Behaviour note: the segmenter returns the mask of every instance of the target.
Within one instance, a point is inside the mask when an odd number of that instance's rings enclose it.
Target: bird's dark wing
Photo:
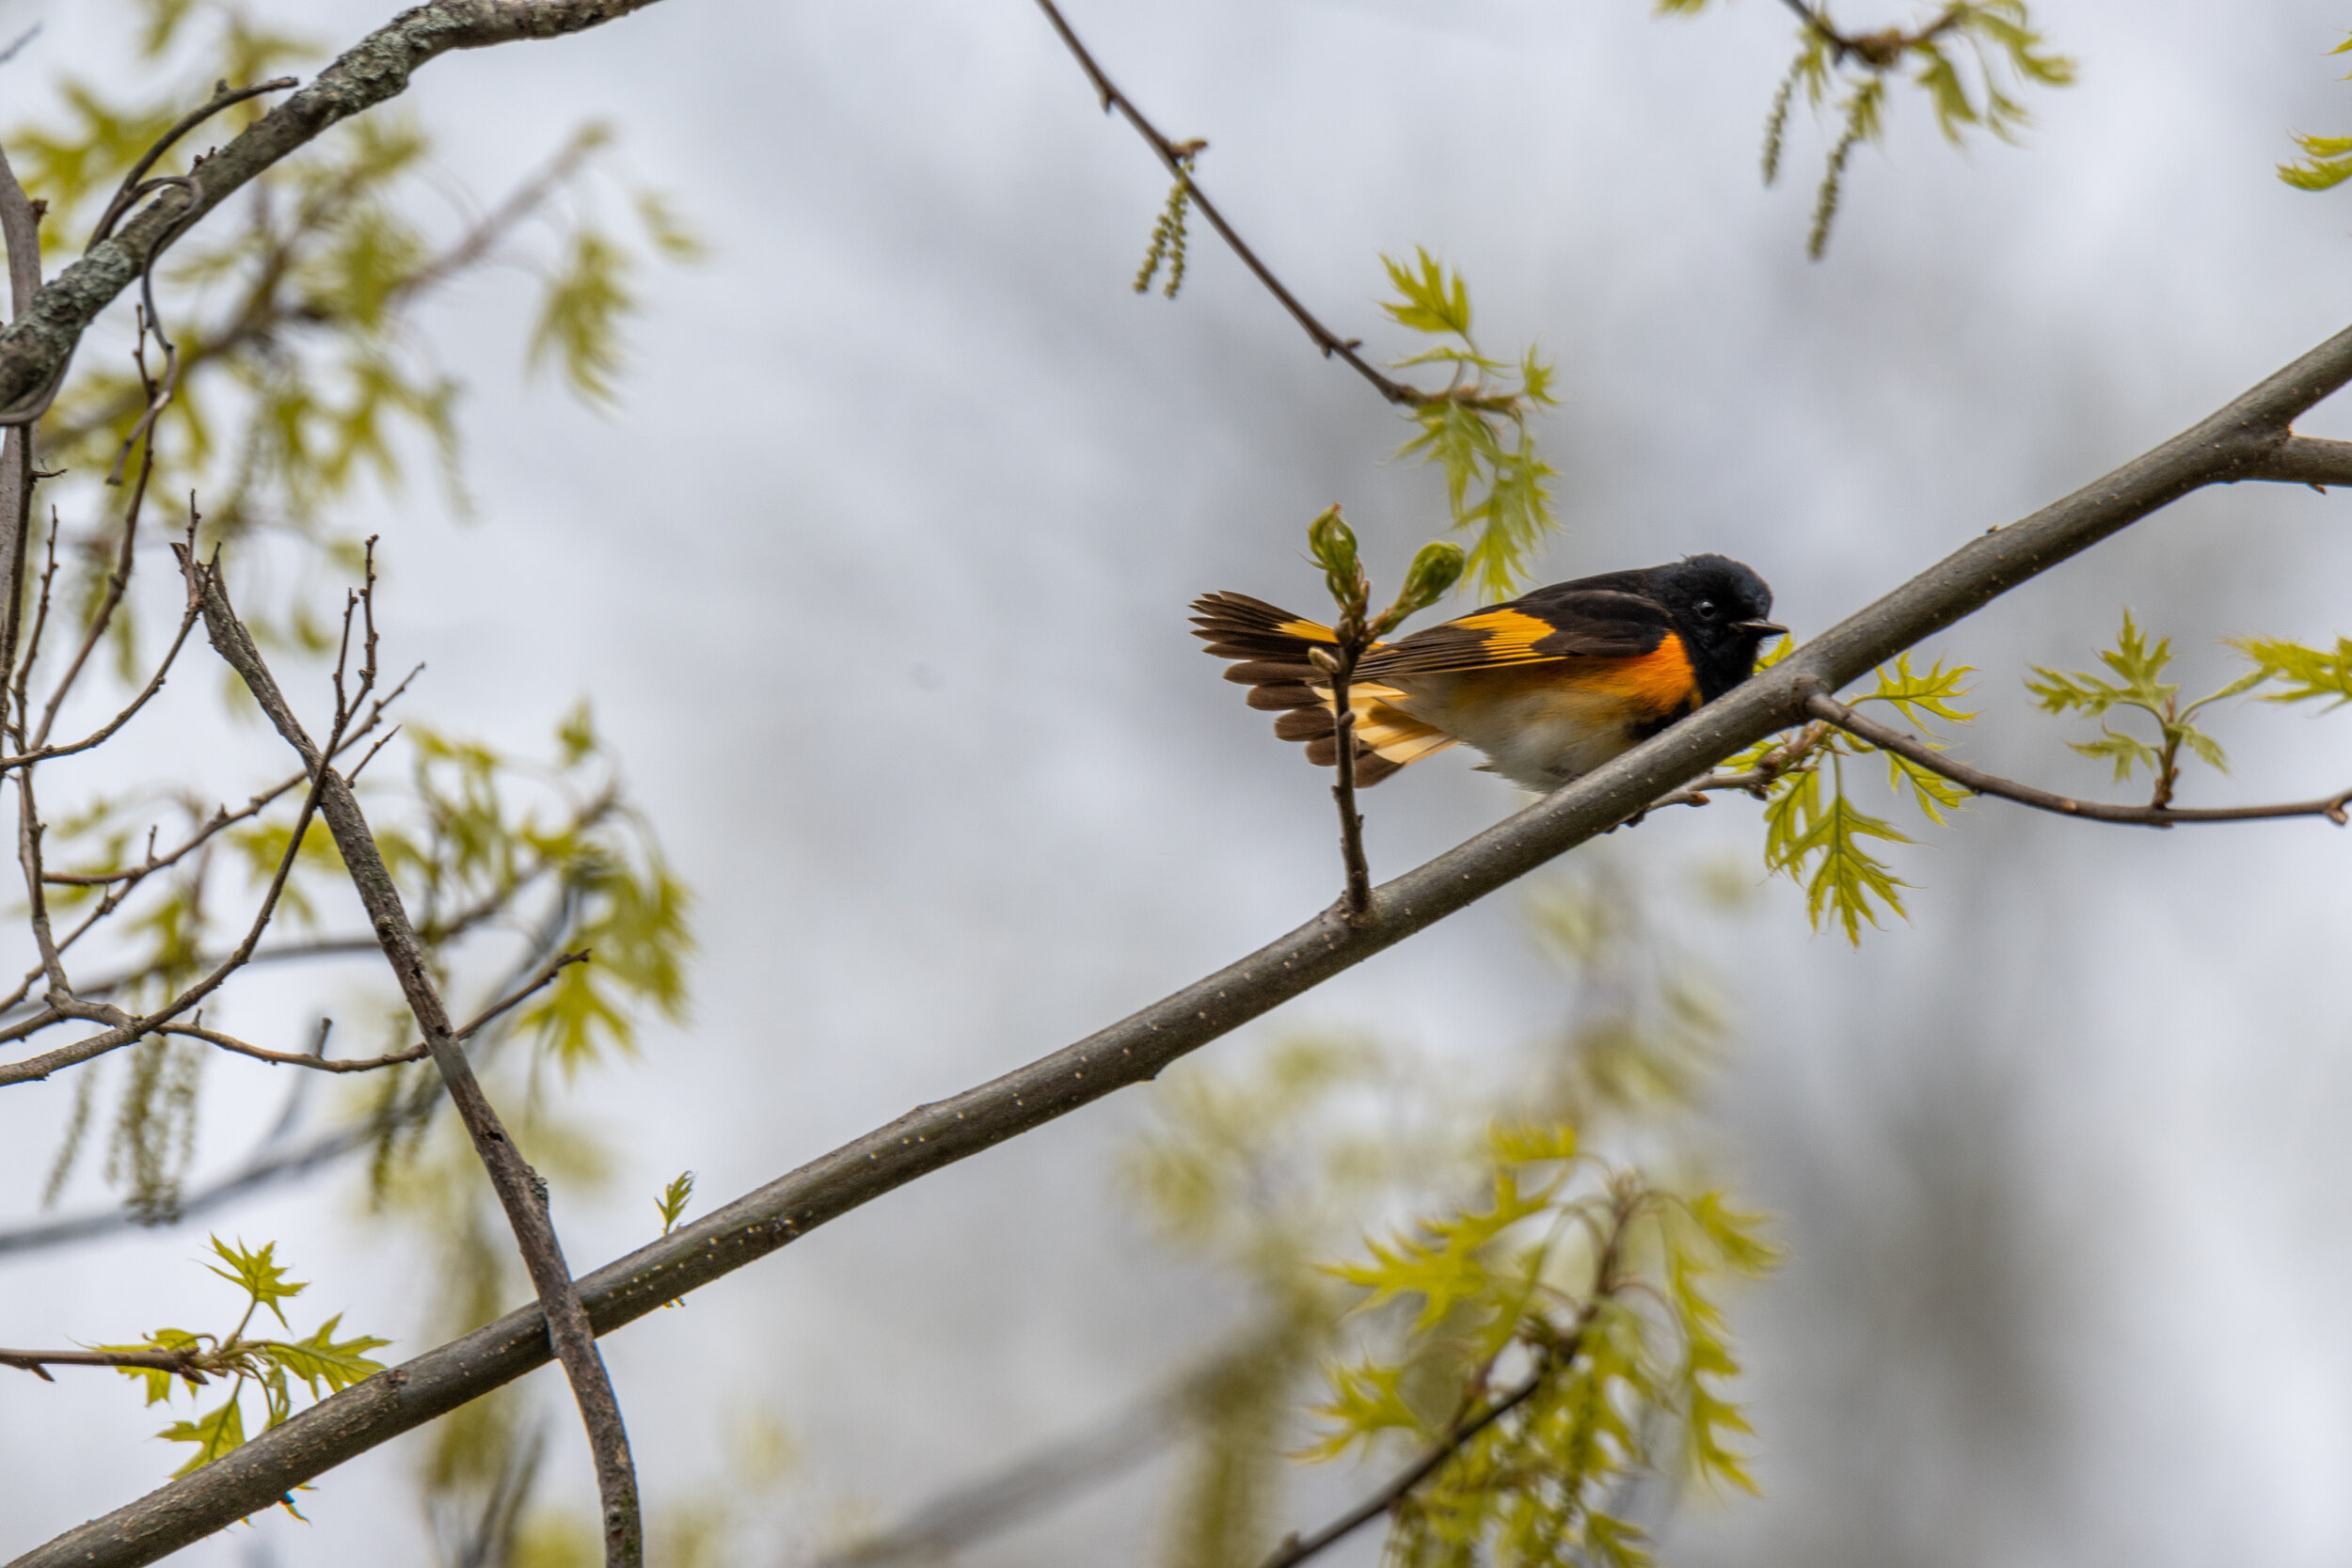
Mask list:
[[[1373,680],[1411,673],[1454,672],[1575,658],[1625,659],[1654,653],[1671,631],[1665,608],[1636,593],[1564,584],[1414,634],[1366,657],[1359,667],[1362,675]]]

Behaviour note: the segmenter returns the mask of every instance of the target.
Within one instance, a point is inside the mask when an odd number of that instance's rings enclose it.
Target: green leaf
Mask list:
[[[1457,274],[1451,275],[1423,248],[1416,246],[1417,269],[1383,254],[1381,259],[1398,299],[1381,302],[1381,309],[1397,324],[1426,334],[1450,334],[1469,341],[1472,318],[1465,280]]]
[[[2295,138],[2304,156],[2301,162],[2276,166],[2277,178],[2293,187],[2314,192],[2330,189],[2352,177],[2352,138],[2328,137],[2297,134]]]
[[[2121,783],[2130,779],[2136,767],[2144,766],[2153,774],[2161,765],[2157,751],[2131,736],[2103,725],[2103,738],[2091,741],[2068,743],[2072,749],[2084,755],[2112,760],[2114,767],[2114,782]]]
[[[1889,824],[1857,810],[1844,797],[1839,761],[1834,752],[1829,758],[1830,787],[1824,792],[1820,765],[1795,770],[1777,781],[1766,806],[1766,862],[1769,869],[1786,873],[1805,889],[1808,918],[1818,930],[1825,918],[1834,919],[1856,946],[1863,923],[1879,926],[1878,905],[1903,916],[1899,889],[1905,885],[1867,850],[1866,840],[1904,843],[1911,841]]]
[[[1310,1414],[1327,1423],[1329,1431],[1296,1456],[1312,1462],[1337,1458],[1354,1445],[1389,1431],[1425,1432],[1424,1424],[1403,1395],[1403,1384],[1409,1369],[1402,1364],[1387,1366],[1368,1361],[1356,1367],[1335,1366],[1327,1372],[1333,1397],[1327,1402],[1311,1407]]]
[[[312,1399],[320,1397],[322,1386],[327,1392],[337,1392],[384,1370],[383,1364],[368,1358],[364,1353],[391,1343],[389,1339],[359,1334],[340,1341],[333,1338],[342,1315],[338,1314],[323,1323],[312,1334],[297,1341],[258,1341],[252,1348],[259,1356],[307,1384]],[[274,1415],[271,1426],[284,1417]]]
[[[1876,672],[1876,689],[1855,699],[1859,702],[1879,701],[1894,705],[1908,720],[1925,729],[1928,717],[1954,722],[1970,722],[1978,714],[1953,705],[1969,690],[1967,677],[1977,673],[1972,667],[1962,665],[1947,670],[1940,658],[1925,673],[1913,671],[1907,653],[1899,654],[1892,667],[1883,666]],[[1785,639],[1781,646],[1784,652],[1789,643]]]
[[[229,1265],[206,1264],[211,1272],[246,1289],[256,1307],[267,1307],[282,1325],[290,1327],[278,1303],[300,1293],[308,1284],[287,1280],[284,1270],[274,1262],[274,1243],[266,1243],[258,1251],[249,1251],[240,1243],[233,1246],[214,1236],[209,1239],[215,1254]]]
[[[2044,711],[2055,714],[2076,711],[2090,717],[2099,717],[2117,705],[2137,706],[2161,719],[2179,691],[2177,686],[2162,683],[2160,677],[2171,658],[2168,638],[2150,646],[2126,610],[2114,649],[2102,650],[2098,657],[2121,683],[2082,671],[2063,673],[2038,665],[2026,687]]]
[[[2230,640],[2230,644],[2254,664],[2255,684],[2274,680],[2285,689],[2264,693],[2263,701],[2288,704],[2322,698],[2331,699],[2329,709],[2352,701],[2352,639],[2339,636],[2331,652],[2284,640],[2255,637]]]
[[[1507,1165],[1493,1172],[1493,1206],[1483,1210],[1457,1210],[1449,1219],[1423,1221],[1418,1234],[1399,1235],[1387,1243],[1368,1240],[1369,1263],[1330,1265],[1327,1271],[1371,1292],[1358,1309],[1366,1311],[1392,1299],[1418,1294],[1423,1303],[1414,1331],[1424,1332],[1445,1320],[1458,1305],[1486,1293],[1491,1284],[1486,1251],[1506,1229],[1544,1211],[1562,1179],[1556,1178],[1523,1193],[1517,1173]]]
[[[559,362],[564,375],[580,396],[593,404],[610,403],[615,395],[613,382],[622,366],[618,322],[636,308],[636,299],[627,283],[630,266],[628,255],[596,230],[582,229],[572,237],[569,257],[547,285],[527,353],[527,364],[535,369],[551,356]]]
[[[197,1451],[173,1473],[175,1479],[189,1474],[246,1443],[240,1401],[233,1391],[228,1401],[212,1412],[191,1420],[176,1421],[156,1434],[167,1441],[193,1443]]]
[[[670,1181],[657,1199],[657,1207],[662,1220],[662,1235],[668,1235],[682,1217],[691,1200],[694,1183],[694,1172],[683,1171]]]
[[[1489,1129],[1489,1144],[1495,1160],[1505,1164],[1521,1164],[1570,1160],[1576,1156],[1578,1146],[1577,1130],[1566,1122],[1535,1123],[1497,1124]]]
[[[198,1349],[203,1338],[173,1327],[156,1330],[141,1342],[126,1344],[100,1344],[95,1349],[112,1353],[167,1352]],[[167,1402],[184,1381],[178,1373],[163,1369],[126,1366],[114,1369],[124,1375],[145,1384],[145,1404],[151,1406],[157,1402]]]
[[[1890,751],[1883,752],[1889,766],[1889,784],[1899,794],[1908,785],[1915,806],[1932,822],[1942,826],[1946,821],[1944,812],[1960,808],[1971,799],[1972,792],[1931,768]]]

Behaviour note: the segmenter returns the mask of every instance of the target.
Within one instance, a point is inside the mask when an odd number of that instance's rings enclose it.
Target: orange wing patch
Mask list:
[[[1554,633],[1557,628],[1543,619],[1519,610],[1503,609],[1463,618],[1450,625],[1484,634],[1480,662],[1487,664],[1510,664],[1536,661],[1557,657],[1536,653],[1534,644]]]

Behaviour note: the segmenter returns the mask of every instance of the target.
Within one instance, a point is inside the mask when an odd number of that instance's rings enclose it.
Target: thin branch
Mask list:
[[[312,776],[314,796],[432,1056],[504,1210],[548,1322],[548,1337],[569,1379],[594,1451],[602,1508],[608,1568],[636,1568],[643,1559],[643,1529],[634,1470],[619,1406],[548,1213],[546,1186],[516,1150],[461,1048],[396,885],[350,786],[302,726],[230,602],[216,564],[199,562],[190,551],[181,563],[202,604],[209,638]],[[364,663],[358,683],[361,699],[374,677],[376,636],[372,615],[373,569],[358,602],[365,620]],[[338,732],[350,708],[337,689]]]
[[[37,609],[30,637],[25,641],[23,658],[17,663],[12,698],[8,707],[12,731],[21,744],[30,744],[25,738],[26,715],[29,711],[28,684],[42,646],[53,600],[54,582],[59,564],[57,555],[57,519],[53,506],[52,523],[45,539],[45,560],[37,598]]]
[[[302,200],[286,233],[272,234],[249,289],[217,333],[184,332],[179,373],[183,383],[207,362],[231,355],[257,341],[270,341],[285,326],[318,326],[329,318],[316,300],[281,301],[278,290],[296,269],[302,244],[314,233],[323,215],[341,207],[356,176],[347,174]],[[594,149],[585,137],[576,140],[437,256],[428,260],[385,292],[384,309],[408,307],[474,263],[521,221],[536,211]],[[151,400],[151,391],[127,387],[121,395],[102,404],[85,406],[50,431],[53,448],[69,447],[98,430],[112,427]]]
[[[142,864],[115,872],[96,874],[42,872],[45,885],[107,886],[109,891],[74,929],[58,942],[59,950],[70,950],[76,942],[115,911],[143,879],[198,852],[226,829],[259,815],[289,791],[307,782],[309,775],[299,773],[249,800],[246,806],[233,813],[221,806],[177,848],[161,856],[154,854],[151,828],[149,852]],[[373,940],[290,944],[285,948],[258,950],[247,958],[247,963],[374,950]],[[401,696],[421,669],[421,664],[401,685],[373,703],[368,717],[343,739],[346,751],[373,728],[389,704]],[[80,988],[84,997],[103,995],[154,973],[152,965]],[[37,966],[13,991],[0,998],[0,1015],[23,1006],[44,972]],[[209,966],[219,960],[206,958],[199,963]]]
[[[294,1066],[332,1073],[364,1073],[424,1059],[430,1054],[430,1045],[421,1043],[401,1051],[367,1058],[326,1058],[323,1053],[325,1031],[321,1032],[319,1046],[302,1053],[270,1050],[199,1025],[164,1024],[153,1033],[195,1038],[233,1053],[276,1065]],[[572,964],[588,961],[588,952],[565,953],[542,968],[534,977],[468,1023],[453,1030],[453,1038],[462,1043],[501,1014],[517,1006],[548,984],[561,970]]]
[[[30,1371],[45,1382],[55,1382],[45,1369],[49,1366],[77,1366],[151,1369],[167,1371],[186,1379],[191,1385],[202,1385],[209,1380],[193,1363],[197,1354],[194,1350],[133,1352],[76,1350],[69,1351],[40,1351],[0,1350],[0,1365]]]
[[[1458,1422],[1430,1450],[1359,1505],[1309,1537],[1291,1536],[1262,1564],[1262,1568],[1289,1568],[1314,1556],[1368,1523],[1387,1513],[1481,1433],[1542,1389],[1556,1367],[1571,1362],[1581,1340],[1581,1329],[1554,1352],[1540,1353],[1535,1369],[1518,1384],[1467,1421]]]
[[[386,309],[397,307],[432,289],[481,260],[510,231],[546,201],[551,194],[572,177],[604,140],[591,129],[576,135],[539,172],[525,181],[441,253],[392,285],[385,294]]]
[[[915,1110],[580,1279],[577,1291],[596,1333],[608,1333],[765,1256],[880,1196],[1163,1071],[1168,1065],[1588,841],[1755,742],[1801,721],[1816,689],[1836,689],[1999,596],[2201,486],[2246,477],[2287,439],[2291,421],[2352,378],[2352,330],[2343,331],[2184,432],[2020,522],[1992,530],[1680,722],[1453,849],[1375,890],[1371,926],[1351,930],[1330,911],[1109,1027],[978,1086]],[[129,1568],[152,1561],[262,1509],[327,1470],[522,1376],[550,1358],[548,1318],[530,1306],[319,1402],[212,1464],[24,1554],[11,1568]]]
[[[0,772],[87,751],[103,744],[132,720],[163,689],[170,670],[199,617],[192,606],[187,611],[151,677],[132,701],[97,730],[78,740],[55,746],[36,745],[35,749],[16,756],[0,756]],[[53,705],[44,717],[42,727],[45,731],[56,711]],[[55,884],[70,879],[51,875],[46,879]]]
[[[85,247],[85,253],[110,235],[116,223],[140,195],[153,187],[143,180],[148,170],[186,133],[226,108],[259,96],[297,87],[296,77],[278,77],[241,88],[230,88],[225,81],[217,83],[214,97],[168,128],[130,168],[121,181],[116,194],[94,227]]]
[[[327,1168],[348,1156],[373,1148],[388,1130],[417,1124],[431,1116],[446,1099],[437,1079],[418,1081],[399,1103],[378,1108],[358,1122],[337,1127],[294,1148],[279,1149],[278,1142],[289,1133],[313,1079],[298,1073],[280,1116],[239,1166],[207,1183],[183,1191],[174,1210],[180,1223],[230,1206],[241,1198]],[[0,1256],[17,1256],[114,1234],[140,1223],[126,1208],[115,1207],[0,1229]],[[503,990],[515,991],[557,957],[578,924],[578,895],[566,893],[532,933],[529,950],[509,971]],[[468,1050],[479,1061],[509,1035],[504,1025],[513,1015],[492,1007],[477,1020]],[[324,1055],[327,1021],[313,1052]],[[366,950],[378,951],[371,938]]]
[[[1340,817],[1344,884],[1339,909],[1343,923],[1359,927],[1372,918],[1372,885],[1362,835],[1364,818],[1357,809],[1356,735],[1350,694],[1351,677],[1370,639],[1362,625],[1360,605],[1343,610],[1336,631],[1340,650],[1335,657],[1327,655],[1332,689],[1335,746],[1333,796]],[[1310,657],[1324,654],[1322,649],[1313,649]]]
[[[1091,83],[1106,113],[1117,110],[1152,149],[1172,178],[1185,185],[1192,202],[1248,269],[1272,293],[1327,357],[1339,356],[1392,404],[1411,407],[1429,401],[1427,394],[1384,374],[1358,353],[1361,340],[1343,340],[1315,318],[1246,243],[1199,184],[1189,167],[1197,144],[1189,151],[1162,134],[1112,81],[1065,20],[1054,0],[1037,0],[1050,24]]]
[[[1807,701],[1806,711],[1876,747],[1903,757],[1979,795],[1994,796],[2046,812],[2090,820],[2164,828],[2185,824],[2252,821],[2320,816],[2339,826],[2346,825],[2352,787],[2314,800],[2231,808],[2177,808],[2165,804],[2135,806],[2075,800],[1993,775],[1955,760],[1913,736],[1870,720],[1818,689]]]
[[[36,399],[40,404],[27,415],[6,420],[6,438],[0,438],[0,594],[7,595],[0,605],[0,735],[7,735],[11,720],[21,724],[23,719],[7,711],[7,693],[19,642],[24,554],[27,546],[34,483],[31,423],[46,406],[46,399]],[[9,273],[10,323],[1,338],[23,327],[41,293],[39,226],[43,211],[27,198],[4,153],[0,150],[0,241],[5,241]],[[52,398],[64,374],[62,358],[46,390]],[[0,408],[16,400],[14,396],[0,395]]]
[[[136,1017],[115,1006],[73,997],[50,938],[45,904],[40,889],[39,828],[31,795],[32,769],[16,774],[23,809],[20,818],[20,847],[30,884],[33,925],[50,983],[47,1013],[16,1028],[44,1023],[51,1016],[106,1023],[107,1029],[43,1054],[0,1068],[0,1086],[41,1080],[63,1069],[91,1060],[159,1031],[160,1026],[195,1008],[251,958],[278,906],[323,793],[316,780],[305,799],[286,847],[243,942],[200,979],[151,1014]]]

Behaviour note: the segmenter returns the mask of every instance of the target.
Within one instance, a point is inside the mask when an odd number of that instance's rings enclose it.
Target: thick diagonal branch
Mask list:
[[[2027,518],[1981,535],[1698,713],[1443,855],[1375,889],[1370,924],[1351,929],[1332,911],[1118,1023],[993,1081],[914,1111],[579,1280],[580,1296],[597,1333],[606,1333],[757,1259],[878,1196],[1157,1074],[1172,1063],[1624,821],[1759,739],[1801,722],[1815,689],[1836,690],[1969,613],[2202,485],[2248,478],[2288,438],[2291,421],[2352,378],[2352,329],[2333,337],[2191,428]],[[548,1360],[548,1335],[541,1309],[529,1307],[320,1402],[209,1465],[24,1555],[9,1568],[127,1568],[150,1562],[273,1503],[290,1488],[517,1378]]]
[[[183,567],[202,610],[210,640],[310,773],[321,812],[425,1042],[504,1209],[542,1307],[552,1345],[569,1378],[595,1451],[609,1568],[634,1568],[643,1559],[643,1534],[633,1466],[619,1406],[548,1214],[546,1186],[522,1158],[472,1071],[388,867],[348,783],[304,729],[228,599],[218,568],[183,550]],[[373,626],[368,659],[373,666]]]

